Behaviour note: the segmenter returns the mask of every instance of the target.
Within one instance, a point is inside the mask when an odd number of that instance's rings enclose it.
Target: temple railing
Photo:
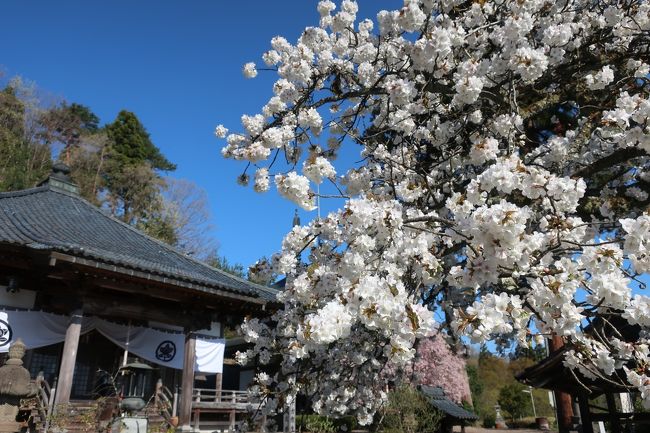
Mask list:
[[[49,429],[50,417],[54,409],[54,402],[56,391],[57,380],[56,377],[51,387],[45,379],[43,372],[39,372],[35,380],[35,383],[37,387],[38,413],[42,427],[42,432],[47,433],[48,429]]]
[[[155,405],[169,425],[173,425],[172,418],[177,417],[178,403],[178,392],[174,393],[167,387],[163,385],[160,379],[156,385],[155,397]]]
[[[196,430],[205,429],[228,431],[233,432],[237,430],[237,425],[241,420],[238,421],[238,414],[247,413],[251,406],[255,407],[259,402],[256,398],[252,397],[247,391],[231,390],[223,390],[199,388],[194,388],[192,396],[192,425]],[[222,421],[206,419],[201,416],[208,413],[228,414],[228,421]]]
[[[195,388],[193,391],[193,406],[198,406],[214,404],[225,408],[230,406],[234,407],[242,407],[247,405],[251,402],[248,391],[230,390],[219,390],[213,389]]]

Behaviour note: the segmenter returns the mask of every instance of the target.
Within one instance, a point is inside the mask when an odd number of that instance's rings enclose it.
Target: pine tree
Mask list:
[[[112,140],[112,158],[121,165],[139,165],[147,162],[154,170],[171,171],[175,170],[176,165],[170,162],[151,141],[149,134],[134,113],[125,110],[121,110],[114,122],[106,126],[109,138]]]

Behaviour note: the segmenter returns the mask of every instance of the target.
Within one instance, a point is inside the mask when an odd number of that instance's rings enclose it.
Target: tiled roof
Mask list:
[[[275,300],[276,290],[255,284],[204,264],[116,219],[69,190],[46,183],[42,186],[17,192],[0,193],[0,242],[18,245],[33,249],[53,251],[166,278],[185,283],[202,291],[221,290],[261,300]]]
[[[438,387],[432,387],[424,385],[419,385],[418,388],[428,399],[431,405],[451,417],[461,420],[477,420],[478,416],[475,414],[466,410],[447,398],[442,388]]]

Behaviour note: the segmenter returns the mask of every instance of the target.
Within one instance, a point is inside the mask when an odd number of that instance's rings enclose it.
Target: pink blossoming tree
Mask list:
[[[453,352],[441,333],[434,336],[421,340],[417,347],[416,356],[413,365],[413,375],[416,383],[436,387],[441,387],[449,399],[459,404],[463,402],[472,403],[471,394],[467,374],[465,369],[466,363],[462,356]]]

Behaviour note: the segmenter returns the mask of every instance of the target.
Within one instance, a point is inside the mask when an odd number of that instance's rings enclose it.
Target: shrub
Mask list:
[[[331,419],[327,417],[314,414],[308,415],[298,415],[296,418],[296,424],[300,431],[307,431],[313,433],[332,433],[337,430],[337,429],[334,423]]]
[[[513,423],[516,419],[520,419],[531,412],[531,408],[530,395],[523,392],[526,388],[522,385],[518,383],[512,383],[501,388],[498,401],[502,408],[509,414]]]
[[[382,419],[381,426],[386,433],[432,433],[437,431],[440,426],[443,416],[441,412],[431,406],[427,398],[413,387],[403,386],[389,393],[389,402],[382,412]]]
[[[483,427],[488,428],[494,428],[496,424],[496,419],[495,414],[489,413],[484,415],[483,420],[483,424],[482,422]]]
[[[335,427],[337,431],[349,432],[357,428],[357,422],[356,417],[352,416],[347,416],[339,418],[333,420]]]

